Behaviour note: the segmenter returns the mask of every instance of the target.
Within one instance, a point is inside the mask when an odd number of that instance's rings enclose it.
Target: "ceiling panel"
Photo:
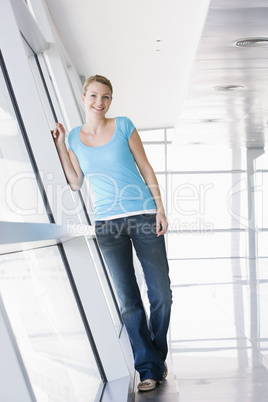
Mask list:
[[[176,143],[189,144],[199,143],[219,146],[238,147],[264,147],[267,142],[268,136],[267,124],[268,118],[268,47],[253,47],[241,48],[234,46],[234,42],[239,39],[251,37],[255,38],[268,36],[267,22],[268,18],[268,1],[228,1],[212,0],[205,23],[198,50],[196,54],[193,71],[178,124],[176,128]],[[225,87],[234,85],[242,86],[242,90],[232,91],[217,91],[213,88],[220,86]]]
[[[267,6],[267,0],[213,0],[212,8],[229,8],[227,9],[233,8],[242,8],[242,9],[246,8],[259,7],[263,7]]]

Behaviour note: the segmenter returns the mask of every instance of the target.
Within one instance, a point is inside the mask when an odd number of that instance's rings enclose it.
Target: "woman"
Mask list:
[[[164,238],[168,226],[156,177],[148,161],[139,135],[132,122],[127,117],[106,118],[112,99],[113,89],[109,80],[102,76],[96,75],[86,80],[81,98],[85,106],[86,123],[71,130],[68,137],[69,152],[65,145],[65,130],[61,124],[57,124],[53,134],[62,164],[69,184],[73,190],[79,190],[84,174],[90,182],[94,197],[95,230],[98,243],[111,275],[118,296],[122,318],[128,333],[134,356],[135,367],[140,375],[139,391],[151,391],[167,374],[167,367],[165,361],[167,353],[167,334],[172,300]],[[150,318],[148,324],[134,271],[132,253],[132,243],[142,266],[147,286],[150,305]]]

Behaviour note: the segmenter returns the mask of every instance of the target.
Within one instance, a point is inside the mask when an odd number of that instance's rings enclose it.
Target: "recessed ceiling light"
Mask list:
[[[240,85],[225,85],[221,86],[214,86],[212,89],[216,91],[233,91],[242,90],[244,87]]]
[[[161,39],[157,39],[155,42],[155,51],[158,52],[162,50],[162,41]]]
[[[266,37],[258,37],[254,38],[246,38],[235,41],[233,44],[238,47],[268,47],[268,38]]]
[[[223,119],[219,118],[209,118],[205,119],[201,119],[200,122],[203,123],[217,123],[223,121]]]

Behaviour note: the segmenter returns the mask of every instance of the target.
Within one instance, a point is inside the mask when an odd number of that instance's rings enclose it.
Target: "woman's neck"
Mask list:
[[[91,117],[86,119],[86,123],[84,125],[84,130],[93,134],[95,134],[103,130],[107,123],[107,119],[108,120],[106,117],[99,119],[95,119]]]

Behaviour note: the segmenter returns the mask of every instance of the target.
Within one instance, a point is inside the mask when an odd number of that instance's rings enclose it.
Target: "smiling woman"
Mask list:
[[[108,119],[104,119],[102,125],[99,124],[99,119],[103,118],[109,109],[112,101],[112,96],[113,90],[110,81],[104,77],[97,75],[88,79],[87,80],[84,85],[84,91],[81,97],[84,104],[87,117],[87,122],[82,127],[80,131],[80,139],[85,145],[93,147],[105,145],[112,138],[115,128],[115,118]],[[98,124],[94,125],[90,124],[91,118],[95,119]]]
[[[166,378],[167,370],[165,362],[167,354],[167,334],[169,323],[172,298],[164,237],[168,226],[157,180],[153,170],[147,159],[140,137],[131,120],[126,117],[105,118],[112,101],[112,87],[110,81],[101,76],[89,77],[85,84],[82,99],[85,106],[86,123],[72,129],[68,136],[69,148],[68,153],[65,144],[65,129],[61,124],[57,124],[54,134],[55,141],[67,179],[72,189],[80,189],[84,174],[90,182],[94,198],[94,209],[96,237],[114,283],[119,301],[122,318],[128,333],[134,356],[135,369],[139,372],[141,382],[138,386],[139,391],[149,391],[155,388],[157,383]],[[151,312],[148,326],[142,299],[135,275],[132,251],[132,243],[135,249],[143,270],[146,281]]]

